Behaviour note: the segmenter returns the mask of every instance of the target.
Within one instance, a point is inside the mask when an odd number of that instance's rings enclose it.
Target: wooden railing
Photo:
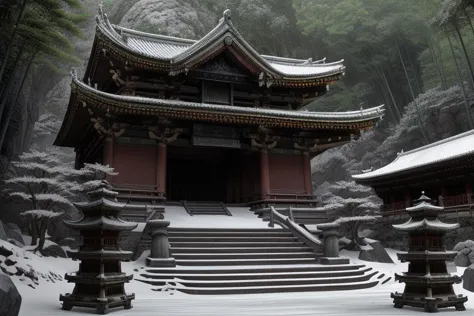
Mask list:
[[[382,206],[382,210],[384,213],[387,212],[393,211],[402,210],[406,208],[406,202],[393,202],[395,203],[385,204]]]
[[[288,217],[283,215],[279,212],[272,206],[270,209],[270,219],[269,226],[273,228],[275,224],[279,224],[281,226],[290,230],[295,237],[296,237],[317,253],[321,251],[322,247],[322,242],[315,236],[310,232],[300,226]]]
[[[466,194],[462,194],[460,195],[443,197],[439,200],[441,206],[442,203],[442,206],[446,207],[450,207],[463,205],[467,205],[471,203],[472,197],[470,200]]]

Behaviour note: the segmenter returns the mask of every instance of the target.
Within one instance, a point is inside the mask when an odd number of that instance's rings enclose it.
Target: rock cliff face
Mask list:
[[[123,26],[143,31],[170,35],[171,36],[190,38],[197,38],[206,34],[215,24],[217,17],[204,7],[196,0],[163,0],[159,1],[153,0],[141,0],[139,1],[128,1],[129,10],[121,16],[119,24]],[[124,10],[119,10],[114,18],[118,19]]]
[[[423,122],[423,127],[431,143],[467,131],[469,127],[466,117],[466,110],[462,97],[461,88],[456,85],[447,90],[433,89],[417,97],[417,103],[410,103],[406,108],[405,113],[399,124],[395,126],[388,126],[386,121],[382,121],[381,125],[362,135],[358,140],[334,149],[325,152],[312,160],[313,185],[315,189],[326,182],[332,182],[351,179],[351,174],[360,174],[362,170],[371,168],[376,169],[388,164],[396,158],[398,152],[411,150],[426,145],[422,139],[418,122]],[[469,97],[473,96],[471,91]]]

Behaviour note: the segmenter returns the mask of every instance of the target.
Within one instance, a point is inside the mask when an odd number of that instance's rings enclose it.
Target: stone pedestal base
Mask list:
[[[397,293],[391,293],[391,298],[393,298],[394,308],[403,308],[405,305],[415,307],[423,308],[425,312],[434,313],[438,312],[439,307],[440,308],[454,307],[458,311],[465,311],[464,303],[469,299],[467,297],[460,295],[452,295],[444,298],[434,297],[419,297],[395,292]]]
[[[175,259],[173,258],[155,258],[147,257],[146,260],[146,266],[153,267],[175,267],[176,265]]]
[[[62,301],[62,309],[68,311],[72,310],[73,307],[78,307],[95,308],[97,314],[107,314],[110,308],[118,307],[122,307],[125,309],[131,309],[132,307],[131,300],[135,299],[135,295],[133,294],[128,295],[124,294],[102,299],[97,298],[96,296],[91,295],[83,296],[85,295],[80,296],[73,294],[69,294],[64,295],[60,295],[60,301]]]
[[[320,264],[325,265],[336,265],[349,264],[350,262],[348,258],[336,257],[321,257],[319,261],[320,261]]]

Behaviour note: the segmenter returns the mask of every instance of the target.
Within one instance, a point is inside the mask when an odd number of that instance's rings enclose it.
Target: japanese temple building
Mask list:
[[[438,205],[444,207],[444,212],[470,211],[472,204],[472,186],[474,182],[474,130],[466,132],[410,151],[399,153],[397,158],[391,163],[381,168],[353,176],[354,180],[358,183],[373,187],[377,194],[384,202],[384,215],[392,215],[405,213],[405,208],[411,206],[412,199],[418,195],[420,191],[425,191],[428,196],[435,197]]]
[[[215,28],[199,40],[193,40],[139,32],[111,24],[103,12],[99,13],[95,38],[87,68],[82,79],[73,74],[72,87],[69,105],[55,145],[74,148],[76,152],[76,167],[80,168],[83,163],[98,162],[113,166],[119,175],[108,179],[120,193],[128,192],[138,198],[142,196],[159,201],[216,201],[243,205],[258,201],[312,201],[310,159],[325,150],[348,142],[363,131],[372,127],[384,114],[383,106],[348,112],[312,112],[301,109],[326,92],[329,85],[341,79],[345,70],[343,61],[328,63],[324,60],[299,59],[262,55],[256,52],[243,38],[232,23],[228,9]]]

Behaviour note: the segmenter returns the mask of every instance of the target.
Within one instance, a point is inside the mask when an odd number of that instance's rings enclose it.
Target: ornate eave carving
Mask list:
[[[179,136],[184,131],[183,128],[174,128],[170,127],[171,121],[164,119],[160,119],[156,124],[148,127],[148,132],[149,138],[163,144],[168,144],[176,140]]]
[[[278,142],[281,138],[280,136],[272,135],[270,135],[274,132],[272,130],[261,125],[262,126],[259,126],[256,133],[253,133],[249,134],[249,135],[251,142],[251,146],[253,149],[264,150],[269,150],[275,148]]]

